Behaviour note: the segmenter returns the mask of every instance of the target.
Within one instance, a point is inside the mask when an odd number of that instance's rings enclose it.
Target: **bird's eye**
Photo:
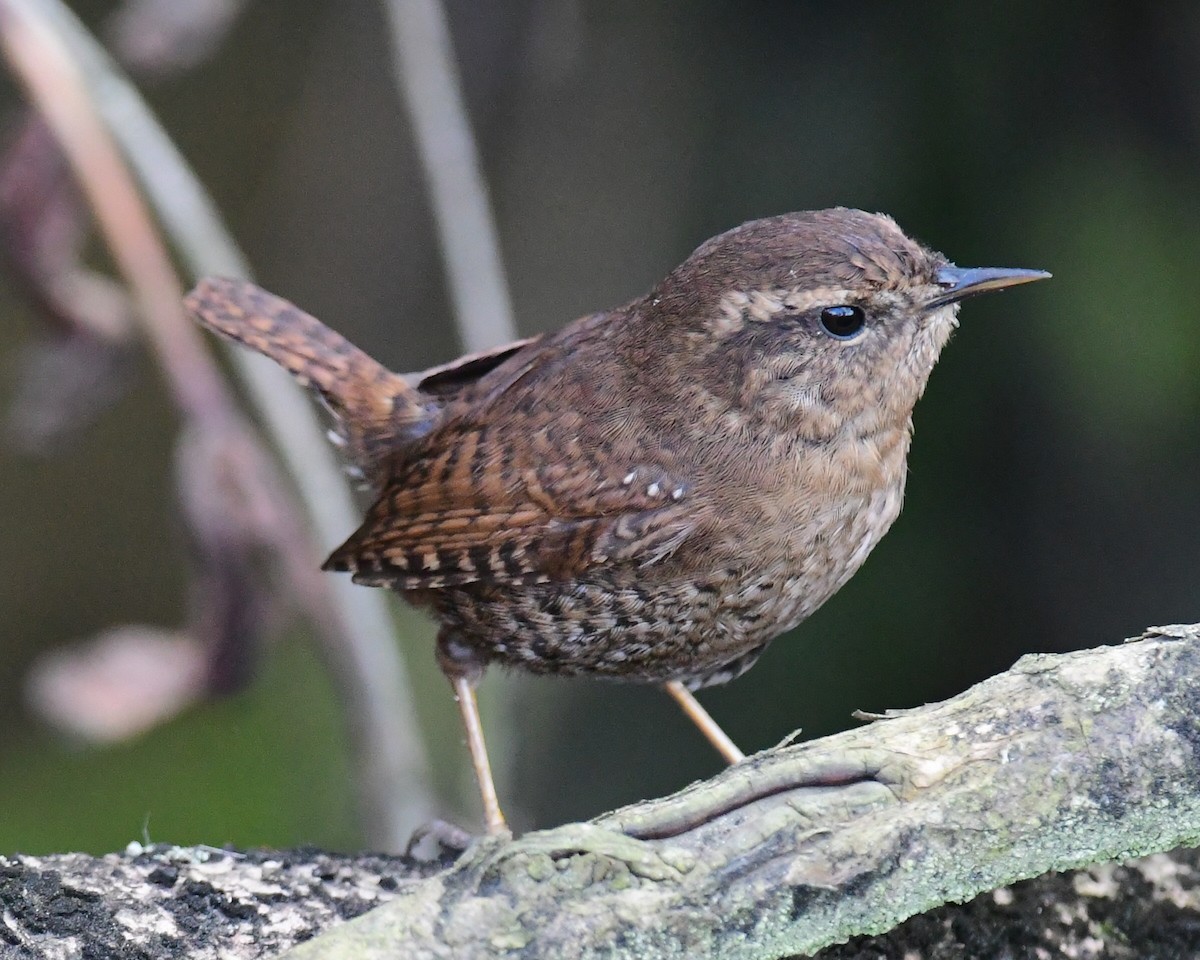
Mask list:
[[[849,305],[840,305],[823,308],[820,315],[820,324],[826,333],[839,340],[849,340],[854,338],[862,332],[866,321],[865,313],[861,307]]]

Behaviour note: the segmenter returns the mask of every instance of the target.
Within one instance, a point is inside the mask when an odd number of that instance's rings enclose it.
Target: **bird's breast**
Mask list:
[[[756,494],[748,491],[741,502],[754,514],[737,544],[729,542],[729,549],[744,551],[744,582],[739,593],[741,601],[752,601],[768,630],[778,633],[791,628],[815,611],[853,575],[899,515],[903,499],[908,432],[904,430],[842,442],[827,448],[809,447],[796,451],[791,461],[779,464],[777,476]]]

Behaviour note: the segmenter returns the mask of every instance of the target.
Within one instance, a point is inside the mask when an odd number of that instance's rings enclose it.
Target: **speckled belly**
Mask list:
[[[774,637],[800,623],[830,597],[857,569],[899,512],[900,491],[880,491],[857,510],[841,509],[804,542],[788,541],[755,569],[740,557],[698,573],[691,559],[649,568],[603,569],[592,578],[506,589],[474,586],[437,591],[428,598],[447,632],[474,648],[482,660],[517,666],[536,673],[597,675],[643,683],[680,679],[695,687],[724,682],[746,670]]]

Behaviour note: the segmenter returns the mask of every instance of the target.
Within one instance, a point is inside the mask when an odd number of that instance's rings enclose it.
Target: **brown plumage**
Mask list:
[[[683,689],[728,680],[750,666],[772,638],[803,620],[851,576],[900,512],[913,410],[965,296],[1046,276],[1032,271],[963,270],[906,237],[889,217],[836,208],[756,220],[709,240],[647,295],[617,309],[584,317],[552,335],[520,342],[428,371],[409,385],[299,309],[245,282],[206,279],[189,297],[188,307],[206,326],[270,356],[321,394],[340,425],[351,459],[379,491],[362,525],[327,561],[327,569],[349,571],[359,583],[391,587],[432,610],[441,623],[438,660],[454,683],[471,733],[474,683],[493,660],[543,673],[600,675],[665,685],[691,710],[700,710]],[[483,783],[490,828],[504,826],[493,797]],[[488,775],[477,729],[471,743],[481,781]]]

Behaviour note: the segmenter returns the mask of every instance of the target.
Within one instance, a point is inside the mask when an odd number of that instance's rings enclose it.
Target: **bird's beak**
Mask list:
[[[938,270],[935,280],[944,291],[926,304],[926,309],[933,309],[983,293],[1005,289],[1009,287],[1052,277],[1050,273],[1038,270],[999,268],[965,268],[949,265]]]

